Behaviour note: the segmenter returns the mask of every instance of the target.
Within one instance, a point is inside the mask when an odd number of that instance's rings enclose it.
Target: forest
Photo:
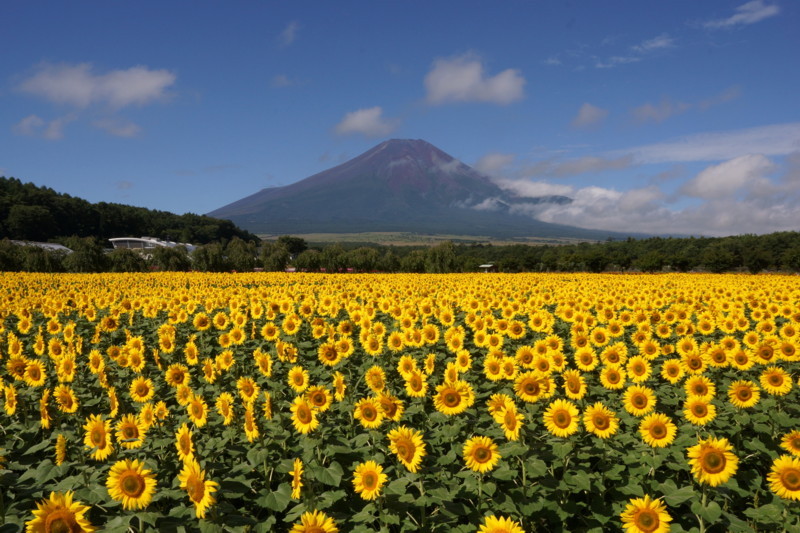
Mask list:
[[[12,240],[53,241],[70,237],[93,237],[102,241],[115,237],[126,236],[154,236],[171,241],[202,244],[235,237],[247,240],[257,240],[256,236],[239,228],[229,221],[190,213],[179,215],[163,211],[106,202],[94,203],[30,183],[25,183],[15,178],[0,177],[0,235]]]
[[[520,245],[458,244],[448,241],[429,247],[333,244],[315,247],[299,237],[283,236],[274,241],[247,240],[237,237],[210,242],[199,246],[191,253],[183,246],[156,248],[143,254],[133,250],[108,248],[108,243],[93,237],[72,237],[57,240],[73,251],[68,253],[47,250],[33,245],[22,245],[7,239],[0,241],[0,271],[57,272],[93,272],[198,271],[214,272],[281,271],[285,270],[315,272],[389,272],[434,273],[471,272],[486,270],[480,265],[492,265],[491,271],[508,272],[677,272],[699,271],[716,273],[729,272],[800,272],[800,232],[781,232],[765,235],[745,235],[715,238],[661,238],[543,246]]]

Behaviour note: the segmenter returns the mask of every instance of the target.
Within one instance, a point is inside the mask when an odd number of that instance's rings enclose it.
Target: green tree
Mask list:
[[[256,265],[257,259],[256,244],[251,241],[245,241],[237,237],[233,237],[228,243],[225,249],[225,253],[228,263],[233,270],[243,272],[252,271]]]
[[[321,251],[314,249],[308,249],[298,255],[293,262],[293,264],[299,271],[315,272],[320,270],[322,264]]]
[[[324,248],[320,257],[321,267],[324,268],[327,273],[336,273],[347,268],[345,251],[340,244],[336,243],[337,244],[330,245]]]
[[[107,254],[108,263],[108,267],[111,272],[143,272],[147,270],[147,263],[144,257],[138,252],[134,250],[123,248],[117,248]]]
[[[214,242],[197,247],[192,253],[192,265],[195,270],[207,272],[224,272],[230,270],[230,266],[226,259],[223,246],[218,242]]]
[[[304,251],[308,248],[307,243],[303,238],[285,235],[279,237],[277,242],[282,245],[291,255],[295,257]]]
[[[261,249],[260,260],[265,271],[284,271],[289,263],[290,257],[290,253],[286,247],[280,242],[264,242]]]
[[[411,273],[422,273],[426,271],[426,252],[423,250],[412,250],[400,260],[400,271]]]
[[[425,255],[425,270],[429,273],[447,273],[455,271],[457,264],[454,244],[450,241],[445,241],[428,249]]]
[[[39,205],[13,205],[10,209],[4,225],[12,238],[23,240],[44,241],[54,235],[53,229],[56,227],[56,222],[49,209]]]
[[[181,246],[172,246],[170,247],[158,247],[154,249],[152,253],[151,264],[159,270],[164,271],[186,271],[190,269],[192,264],[187,251],[185,247]]]
[[[108,260],[103,249],[95,239],[90,237],[81,238],[74,236],[65,240],[64,245],[72,250],[72,253],[65,256],[62,263],[64,268],[69,272],[79,273],[100,272],[106,271],[109,266]]]

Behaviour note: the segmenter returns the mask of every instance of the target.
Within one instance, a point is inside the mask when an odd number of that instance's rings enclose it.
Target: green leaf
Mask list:
[[[685,486],[683,487],[664,494],[664,499],[668,506],[675,507],[697,496],[692,486]]]
[[[387,495],[402,495],[406,493],[409,480],[406,478],[399,478],[391,482],[385,487],[384,492]]]
[[[509,442],[500,446],[498,451],[501,457],[508,458],[518,456],[525,454],[529,451],[528,447],[518,442]]]
[[[313,473],[317,480],[324,484],[336,487],[340,485],[343,474],[342,468],[337,462],[333,462],[329,467],[325,467],[317,466],[312,469]]]
[[[774,504],[768,504],[754,509],[748,509],[744,511],[744,514],[763,524],[773,524],[780,523],[782,519],[782,511],[780,507]]]
[[[284,483],[279,486],[277,490],[269,493],[262,502],[263,506],[274,511],[281,512],[288,506],[291,499],[291,488],[288,483]]]
[[[374,504],[371,503],[366,505],[362,510],[355,514],[350,517],[351,521],[358,522],[372,522],[375,518],[376,508]]]

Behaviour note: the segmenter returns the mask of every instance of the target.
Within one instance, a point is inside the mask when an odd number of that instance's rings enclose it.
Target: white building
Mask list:
[[[169,247],[184,246],[190,253],[196,248],[194,245],[185,243],[177,243],[172,241],[168,241],[146,236],[141,237],[122,237],[109,239],[115,249],[122,248],[140,250],[147,250],[162,247]]]

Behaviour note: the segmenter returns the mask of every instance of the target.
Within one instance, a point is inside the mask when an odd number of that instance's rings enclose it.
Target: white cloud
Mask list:
[[[584,103],[579,110],[578,113],[571,123],[572,126],[578,128],[587,128],[599,125],[609,114],[609,111],[592,105],[588,103]]]
[[[661,122],[672,116],[685,112],[691,108],[690,104],[682,102],[673,102],[668,99],[664,98],[657,106],[650,103],[649,102],[632,110],[633,117],[639,122]]]
[[[662,34],[652,39],[646,40],[639,44],[632,47],[635,52],[642,53],[647,53],[651,51],[666,48],[674,47],[674,39],[665,34]]]
[[[58,140],[62,139],[64,134],[63,131],[67,124],[77,119],[77,115],[71,114],[65,116],[55,119],[48,124],[42,135],[45,139],[54,140]]]
[[[765,186],[765,175],[775,170],[774,165],[765,156],[758,154],[748,154],[708,167],[691,180],[685,183],[681,189],[682,193],[691,196],[710,200],[731,195],[743,188],[748,187],[756,190]]]
[[[781,11],[777,4],[767,4],[762,0],[754,0],[738,6],[735,10],[735,14],[729,17],[725,18],[710,20],[704,24],[705,27],[714,29],[721,28],[727,28],[740,25],[747,25],[752,24],[776,15]]]
[[[294,83],[289,77],[284,74],[278,74],[273,77],[271,81],[272,87],[288,87],[294,85]]]
[[[523,89],[526,82],[518,69],[507,69],[491,77],[486,76],[482,62],[470,53],[450,59],[436,59],[429,73],[425,76],[424,83],[427,93],[427,101],[431,104],[441,104],[453,102],[484,102],[500,104],[508,104],[522,99],[524,95]]]
[[[513,163],[515,159],[515,155],[511,154],[497,153],[489,153],[480,158],[472,167],[485,174],[492,175],[499,173],[503,169]]]
[[[37,134],[39,130],[44,124],[44,120],[36,115],[30,115],[25,117],[12,127],[13,132],[18,135],[33,136]]]
[[[114,136],[130,138],[136,136],[140,133],[141,129],[139,126],[133,123],[119,119],[108,118],[96,120],[91,124],[97,128],[105,131]]]
[[[298,32],[300,28],[298,21],[291,21],[284,29],[279,36],[280,44],[285,47],[290,45],[296,40]]]
[[[382,116],[383,110],[379,105],[371,108],[366,108],[347,113],[339,124],[335,127],[337,134],[350,134],[359,133],[369,137],[380,137],[390,134],[396,127],[396,121],[386,119]]]
[[[594,64],[596,68],[612,68],[622,64],[626,64],[638,62],[642,60],[642,58],[637,56],[613,56],[604,61],[598,61]]]
[[[81,108],[100,103],[108,105],[116,109],[132,105],[144,105],[167,97],[167,89],[176,82],[176,75],[168,70],[152,70],[144,66],[137,66],[122,70],[113,70],[103,74],[94,73],[90,63],[74,64],[56,64],[44,63],[35,68],[35,73],[20,83],[18,89],[26,93],[41,97],[53,103],[70,105]]]
[[[30,115],[24,118],[14,125],[12,129],[15,134],[19,135],[41,137],[50,140],[58,140],[63,138],[63,131],[67,124],[73,121],[78,117],[74,114],[69,114],[47,122],[36,115]]]
[[[704,133],[687,136],[673,141],[642,146],[616,151],[611,154],[632,154],[635,162],[642,163],[717,161],[732,159],[747,154],[757,153],[766,156],[787,155],[800,149],[800,122],[778,124],[738,130]]]

